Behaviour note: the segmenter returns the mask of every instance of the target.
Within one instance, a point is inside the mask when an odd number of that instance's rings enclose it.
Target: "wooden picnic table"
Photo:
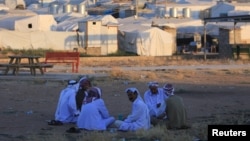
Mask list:
[[[42,58],[39,56],[21,55],[15,55],[13,56],[9,56],[9,63],[7,64],[0,64],[0,66],[5,67],[6,67],[4,73],[6,76],[11,69],[12,69],[12,74],[14,75],[18,75],[20,68],[29,68],[31,76],[32,75],[36,75],[36,69],[39,69],[41,74],[43,75],[44,73],[44,68],[52,68],[53,66],[52,64],[48,64],[40,63],[39,58]],[[27,60],[24,60],[25,59]]]

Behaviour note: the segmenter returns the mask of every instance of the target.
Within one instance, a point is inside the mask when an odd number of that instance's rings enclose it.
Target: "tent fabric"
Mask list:
[[[119,48],[128,52],[132,52],[137,54],[141,56],[171,56],[172,54],[172,45],[174,42],[171,34],[164,31],[158,28],[154,27],[150,28],[149,29],[140,31],[141,30],[139,30],[132,32],[126,32],[120,31],[119,35],[118,36],[119,44]]]
[[[71,20],[66,20],[57,24],[56,29],[56,31],[74,31],[78,29],[79,27],[78,22],[82,20],[79,18],[74,18]]]
[[[53,30],[53,26],[54,28],[57,24],[52,15],[37,15],[35,16],[34,16],[15,21],[15,30],[18,31],[49,31]],[[32,26],[29,26],[30,25]]]
[[[10,8],[5,5],[0,3],[0,11],[3,10],[9,10]]]
[[[110,24],[118,24],[118,22],[113,16],[109,15],[106,15],[101,18],[102,24],[104,26]]]
[[[25,1],[23,0],[3,0],[6,2],[4,2],[6,6],[10,8],[10,9],[14,9],[19,5],[24,5],[22,6],[26,7]]]
[[[88,21],[101,21],[102,25],[105,26],[112,24],[118,24],[118,22],[114,17],[110,15],[94,16],[84,16],[80,17],[76,15],[76,16],[73,14],[70,14],[66,15],[62,15],[61,17],[58,15],[57,14],[56,20],[59,21],[56,28],[56,31],[76,31],[74,30],[79,29],[81,32],[86,30],[85,27],[86,25],[84,24]],[[78,27],[81,26],[83,27]],[[63,19],[65,20],[62,20]]]
[[[22,49],[43,49],[64,50],[72,50],[77,47],[79,47],[78,45],[77,36],[75,32],[64,32],[44,31],[24,32],[5,30],[0,30],[0,46],[1,48]],[[84,33],[79,33],[81,38],[83,38]]]
[[[9,30],[22,31],[26,32],[30,31],[48,31],[53,30],[53,26],[54,28],[57,24],[57,23],[52,15],[40,15],[26,16],[22,16],[7,14],[9,15],[7,15],[0,17],[0,28],[4,28]]]
[[[225,3],[221,2],[211,8],[211,12],[210,16],[213,17],[220,17],[222,13],[223,14],[227,14],[230,10],[231,11],[235,9],[235,6],[229,3]]]
[[[2,16],[4,17],[0,17],[0,28],[2,28],[10,30],[15,30],[15,22],[18,20],[24,19],[28,17],[26,16]]]
[[[55,20],[59,23],[64,22],[62,21],[67,21],[75,19],[84,17],[85,16],[79,13],[69,12],[71,13],[63,13],[54,15]]]

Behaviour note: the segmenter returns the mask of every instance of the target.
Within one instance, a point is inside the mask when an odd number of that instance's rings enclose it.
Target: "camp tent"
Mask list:
[[[53,26],[54,28],[57,24],[52,15],[36,15],[28,16],[10,15],[5,15],[1,17],[0,18],[0,28],[2,28],[10,30],[21,31],[25,32],[36,31],[49,31],[53,30]]]
[[[54,28],[57,24],[52,15],[35,15],[37,16],[33,16],[25,18],[18,20],[15,21],[15,30],[18,31],[49,31],[53,30],[53,26]]]
[[[0,29],[0,48],[22,49],[38,49],[42,48],[43,49],[64,50],[73,50],[73,49],[78,47],[77,38],[77,36],[75,32],[66,32],[46,31],[42,31],[26,32],[14,31],[2,29]],[[81,37],[83,33],[79,33]]]
[[[15,22],[18,20],[24,19],[28,17],[26,16],[2,16],[0,19],[0,28],[11,30],[15,30]]]
[[[156,27],[146,27],[144,28],[139,30],[129,31],[121,31],[120,29],[118,36],[119,48],[124,51],[136,53],[137,55],[144,56],[171,56],[172,54],[172,45],[174,42],[171,34],[164,31]]]

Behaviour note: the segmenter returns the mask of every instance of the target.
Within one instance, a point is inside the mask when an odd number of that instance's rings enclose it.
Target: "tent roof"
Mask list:
[[[36,13],[30,10],[11,10],[7,11],[6,15],[7,13],[7,15],[18,16],[31,16],[38,15]]]
[[[250,15],[242,15],[238,16],[233,16],[219,17],[208,18],[204,18],[204,21],[207,22],[237,22],[235,23],[242,22],[250,22]]]
[[[116,20],[113,16],[109,15],[99,15],[95,16],[91,15],[93,16],[88,16],[82,19],[84,20],[81,21],[102,21],[102,25],[107,25],[109,23],[113,23],[118,24],[117,18]]]
[[[58,23],[57,27],[57,31],[72,31],[78,29],[78,24],[79,22],[94,21],[101,21],[103,26],[107,26],[110,25],[114,26],[118,25],[118,22],[113,16],[109,15],[92,16],[88,15],[90,16],[81,17],[74,16],[74,14],[65,14],[61,16],[63,17],[57,17],[57,21],[59,18],[61,22]],[[65,20],[62,20],[63,19]]]

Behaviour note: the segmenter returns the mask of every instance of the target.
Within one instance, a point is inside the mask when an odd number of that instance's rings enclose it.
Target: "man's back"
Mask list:
[[[89,103],[82,105],[82,109],[79,117],[77,122],[77,126],[80,128],[82,128],[88,130],[106,130],[107,122],[112,121],[113,123],[114,118],[110,116],[108,111],[103,100],[104,99],[98,99]]]
[[[67,86],[66,88],[61,91],[57,107],[55,114],[55,119],[64,123],[69,122],[75,122],[76,120],[76,118],[74,117],[74,113],[73,109],[72,112],[69,107],[69,105],[70,97],[75,95],[76,91],[74,87],[72,86]]]
[[[187,122],[186,124],[187,119],[187,115],[186,110],[184,105],[183,100],[180,96],[175,95],[171,95],[167,100],[167,115],[169,120],[168,127],[168,128],[175,129],[187,128]]]

